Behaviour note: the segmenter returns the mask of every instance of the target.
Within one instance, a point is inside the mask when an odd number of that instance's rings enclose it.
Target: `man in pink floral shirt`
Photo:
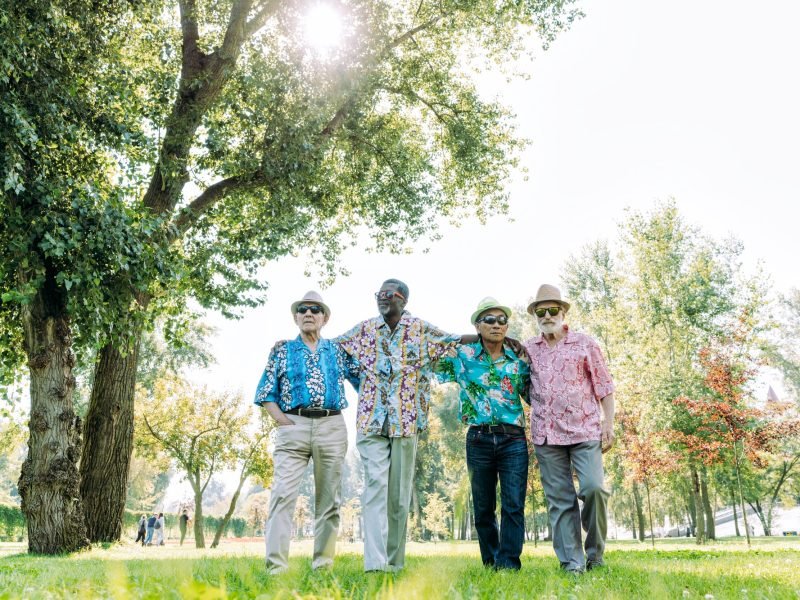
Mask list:
[[[536,317],[542,335],[528,340],[524,344],[531,360],[531,436],[539,466],[543,488],[548,501],[554,548],[563,570],[579,573],[602,565],[606,534],[608,492],[604,487],[602,456],[614,443],[614,385],[597,341],[587,335],[570,331],[564,323],[564,317],[570,306],[555,286],[545,284],[539,288],[536,298],[528,307],[528,312]],[[586,532],[585,555],[581,543],[581,524]],[[574,490],[572,470],[578,477],[579,491]],[[579,507],[579,498],[583,503],[583,511]]]

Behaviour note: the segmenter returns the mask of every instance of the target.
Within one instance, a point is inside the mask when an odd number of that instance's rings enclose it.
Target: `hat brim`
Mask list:
[[[322,302],[315,300],[309,300],[299,300],[292,303],[290,310],[292,314],[295,314],[297,307],[301,304],[315,304],[321,306],[325,315],[329,317],[331,312],[328,306]]]
[[[494,305],[481,308],[473,313],[472,314],[470,319],[472,324],[476,324],[477,320],[481,314],[489,310],[496,309],[500,309],[505,314],[507,318],[511,318],[512,310],[508,307],[500,305]]]
[[[532,302],[528,305],[527,310],[528,314],[533,315],[537,305],[546,302],[554,302],[562,306],[565,312],[568,312],[570,308],[570,303],[557,299],[543,299]]]

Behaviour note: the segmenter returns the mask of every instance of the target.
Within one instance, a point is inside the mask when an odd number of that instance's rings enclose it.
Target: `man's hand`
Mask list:
[[[512,350],[519,358],[524,360],[528,363],[528,357],[527,352],[524,347],[522,343],[518,340],[514,338],[506,337],[504,343],[509,346]]]
[[[279,427],[286,426],[291,426],[295,423],[283,413],[275,402],[266,402],[262,405],[277,424]]]
[[[603,454],[613,447],[615,440],[615,436],[613,426],[613,422],[606,420],[604,420],[601,425],[601,450]]]

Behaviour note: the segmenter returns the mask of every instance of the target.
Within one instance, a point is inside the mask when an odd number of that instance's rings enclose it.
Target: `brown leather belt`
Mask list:
[[[310,408],[294,408],[283,412],[286,414],[295,415],[310,418],[319,418],[338,415],[341,414],[341,410]]]

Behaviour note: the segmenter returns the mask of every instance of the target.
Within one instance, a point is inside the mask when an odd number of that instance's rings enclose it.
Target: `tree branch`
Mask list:
[[[208,187],[187,206],[183,208],[173,222],[173,239],[180,237],[184,234],[198,221],[200,217],[211,209],[230,192],[255,188],[266,183],[267,179],[254,176],[235,175],[219,181]]]
[[[186,64],[187,55],[194,55],[198,54],[199,29],[196,18],[196,11],[197,9],[195,0],[179,0],[180,17],[183,36],[183,48],[184,64]]]
[[[246,38],[250,38],[262,28],[266,23],[269,17],[273,15],[281,4],[282,3],[276,0],[267,1],[260,7],[256,7],[256,14],[245,24],[245,34]]]

